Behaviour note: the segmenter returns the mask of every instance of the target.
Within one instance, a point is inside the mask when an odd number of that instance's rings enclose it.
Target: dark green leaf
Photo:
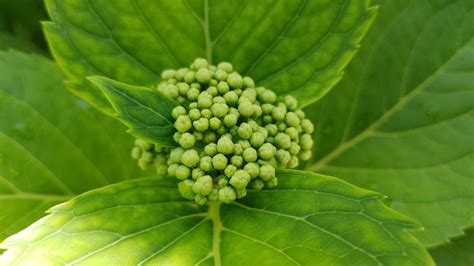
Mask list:
[[[267,190],[249,193],[242,201],[227,205],[213,203],[208,206],[200,206],[188,201],[183,201],[176,188],[176,180],[151,178],[133,180],[89,192],[53,208],[50,215],[4,242],[9,249],[0,259],[3,263],[24,265],[46,263],[101,265],[106,264],[143,265],[169,264],[174,265],[312,265],[316,262],[321,265],[433,265],[431,259],[419,242],[406,229],[416,228],[414,224],[401,215],[384,206],[379,199],[379,194],[360,189],[334,178],[300,171],[285,171],[278,174],[281,181],[278,190]]]
[[[134,86],[119,82],[103,77],[88,77],[90,81],[102,90],[112,105],[116,112],[119,119],[130,128],[128,132],[136,137],[164,146],[175,146],[176,142],[173,139],[173,135],[176,131],[174,128],[173,120],[171,113],[173,109],[178,103],[162,94],[161,92],[150,88]]]
[[[430,250],[430,252],[435,261],[438,266],[470,266],[474,265],[474,229],[466,230],[466,234],[456,239],[451,240],[451,242],[447,244]]]
[[[85,0],[46,0],[52,22],[43,24],[55,58],[71,79],[78,84],[75,91],[107,112],[111,111],[105,98],[83,81],[85,77],[93,75],[105,76],[121,82],[143,86],[149,86],[157,83],[163,69],[188,66],[196,57],[204,57],[213,62],[228,61],[235,65],[238,71],[255,78],[256,82],[282,94],[291,94],[297,97],[302,105],[311,103],[323,96],[342,77],[342,71],[357,50],[358,44],[375,16],[375,9],[369,7],[369,0],[323,0],[317,1],[297,0],[287,1],[193,0],[175,1],[123,0],[112,4],[106,0],[89,1]]]
[[[346,79],[311,111],[317,128],[314,163],[308,169],[341,177],[362,187],[381,192],[389,196],[393,207],[422,223],[425,231],[415,233],[426,246],[435,246],[463,233],[461,229],[473,226],[474,219],[474,197],[474,2],[470,0],[443,0],[439,1],[381,1],[379,18],[358,57],[348,69]]]

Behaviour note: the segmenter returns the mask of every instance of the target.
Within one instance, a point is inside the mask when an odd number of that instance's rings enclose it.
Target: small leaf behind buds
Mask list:
[[[175,146],[178,144],[172,139],[175,132],[174,125],[174,120],[172,116],[172,111],[174,107],[178,106],[178,103],[162,94],[161,92],[144,87],[134,86],[123,83],[104,77],[94,76],[87,79],[102,90],[112,105],[117,114],[118,119],[130,128],[128,132],[135,137],[140,138],[149,142],[158,144],[161,146]]]

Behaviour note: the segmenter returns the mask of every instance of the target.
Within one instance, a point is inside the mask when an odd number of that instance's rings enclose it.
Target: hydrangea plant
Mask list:
[[[472,134],[473,83],[473,1],[397,1],[380,3],[379,15],[357,58],[347,67],[378,12],[375,4],[365,0],[331,1],[214,1],[208,0],[160,1],[46,0],[51,21],[42,23],[55,63],[43,57],[16,52],[0,52],[0,201],[4,215],[0,215],[1,265],[414,265],[434,265],[433,257],[440,265],[472,264],[472,235],[450,242],[472,224]]]

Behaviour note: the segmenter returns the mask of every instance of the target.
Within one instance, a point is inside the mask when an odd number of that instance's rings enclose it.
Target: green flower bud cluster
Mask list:
[[[300,161],[310,159],[313,142],[311,137],[314,129],[310,120],[306,119],[303,111],[299,109],[297,100],[291,96],[278,97],[274,92],[263,87],[256,87],[254,81],[249,77],[243,77],[233,69],[232,65],[226,62],[220,63],[216,66],[211,65],[204,59],[198,58],[189,67],[176,70],[167,70],[162,73],[162,80],[156,89],[180,103],[172,112],[175,130],[174,139],[178,147],[170,150],[166,162],[167,174],[181,180],[178,188],[183,197],[194,200],[199,204],[204,204],[209,201],[219,201],[227,203],[246,196],[247,189],[260,190],[265,187],[269,188],[277,186],[278,182],[275,172],[277,168],[296,168]],[[162,169],[162,165],[154,164]]]
[[[170,148],[160,147],[155,144],[149,143],[143,140],[137,139],[134,144],[134,146],[132,149],[132,154],[131,154],[134,159],[138,160],[138,164],[140,168],[144,170],[148,169],[152,165],[154,165],[157,171],[158,175],[166,175],[168,166],[167,163],[169,156],[170,152]]]

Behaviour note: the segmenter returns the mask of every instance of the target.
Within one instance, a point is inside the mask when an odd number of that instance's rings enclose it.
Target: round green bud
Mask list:
[[[296,128],[292,127],[287,127],[289,128],[286,128],[284,132],[289,136],[291,140],[297,140],[298,138],[298,130],[297,132]]]
[[[227,74],[224,70],[220,69],[218,69],[215,73],[214,75],[217,80],[220,81],[225,81],[227,78]]]
[[[265,141],[265,137],[263,133],[259,132],[254,132],[251,137],[250,140],[251,145],[256,148],[258,148],[263,145],[263,144]]]
[[[242,156],[236,155],[235,155],[231,157],[231,164],[237,167],[239,167],[243,164],[243,160]]]
[[[205,92],[202,92],[199,96],[197,100],[197,103],[198,107],[202,109],[211,107],[212,105],[212,97],[209,93]],[[207,94],[204,94],[205,93]]]
[[[193,109],[189,110],[189,118],[194,121],[195,120],[199,119],[201,116],[201,114],[199,110],[197,109]]]
[[[176,72],[175,70],[164,70],[161,75],[161,78],[165,80],[171,79],[175,78]]]
[[[294,127],[300,124],[300,120],[296,114],[292,112],[288,112],[285,116],[285,121],[288,126]]]
[[[188,116],[182,115],[176,119],[174,126],[177,130],[179,132],[183,133],[188,131],[192,127],[191,120]]]
[[[293,111],[297,109],[298,105],[297,99],[290,95],[286,95],[288,96],[285,96],[283,101],[287,107],[288,109]]]
[[[291,154],[286,150],[282,149],[279,149],[276,153],[275,158],[276,156],[277,161],[282,168],[283,168],[287,165],[291,158]]]
[[[212,162],[212,158],[209,156],[203,156],[200,161],[199,168],[206,172],[209,172],[213,170]]]
[[[256,179],[252,181],[251,185],[252,189],[257,190],[255,191],[259,191],[264,187],[265,183],[260,179]]]
[[[196,72],[192,71],[188,71],[184,76],[184,81],[189,84],[194,82],[195,80],[195,76]]]
[[[135,147],[137,146],[133,147],[131,154],[132,158],[133,158],[137,160],[141,157],[142,151],[143,150],[139,147]]]
[[[195,167],[200,162],[200,158],[198,153],[197,151],[193,149],[189,149],[184,152],[181,158],[181,162],[185,165],[189,167]]]
[[[236,125],[237,124],[238,116],[234,114],[227,114],[224,118],[224,125],[227,127],[232,127]]]
[[[220,189],[219,190],[219,201],[226,203],[230,203],[234,201],[236,198],[236,194],[233,188],[227,186]]]
[[[190,87],[187,83],[181,83],[183,82],[177,84],[177,85],[179,93],[182,96],[187,96],[187,92],[189,91]]]
[[[185,133],[183,133],[179,141],[180,146],[186,149],[192,148],[194,145],[196,141],[194,136],[191,134],[187,132]]]
[[[169,97],[173,98],[177,98],[179,96],[179,92],[177,87],[173,84],[168,84],[165,91],[166,91],[166,93]]]
[[[254,83],[253,79],[252,79],[249,77],[244,77],[243,80],[243,86],[247,88],[253,88],[255,87],[255,83]]]
[[[175,78],[179,81],[183,81],[184,79],[184,75],[187,73],[188,69],[186,68],[182,68],[177,71],[176,72]]]
[[[264,143],[259,149],[259,157],[265,160],[269,160],[274,156],[276,152],[276,149],[272,144],[268,143]]]
[[[194,131],[193,134],[194,138],[195,136],[196,142],[201,142],[203,139],[203,133],[198,131]]]
[[[188,108],[189,110],[198,108],[197,102],[191,102],[188,106]]]
[[[224,81],[220,81],[222,82],[219,82],[217,86],[217,90],[221,95],[225,95],[230,89],[228,83]]]
[[[287,166],[289,168],[296,168],[299,164],[299,159],[295,156],[291,156],[291,158],[288,163]]]
[[[218,201],[219,199],[219,189],[215,188],[213,188],[211,192],[208,196],[209,201]]]
[[[153,153],[146,151],[142,153],[141,160],[142,160],[146,163],[151,163],[153,161],[153,157],[154,157]]]
[[[298,155],[298,158],[304,161],[306,161],[310,159],[312,155],[312,154],[311,150],[305,150],[301,151]]]
[[[203,84],[205,84],[209,82],[211,78],[211,72],[206,68],[200,68],[196,73],[195,77],[197,81]]]
[[[206,196],[203,196],[199,194],[195,195],[194,201],[199,205],[204,205],[206,204],[208,200]]]
[[[199,118],[198,120],[193,122],[193,126],[196,130],[200,132],[204,132],[204,131],[208,130],[209,126],[209,120],[205,118]]]
[[[217,145],[214,143],[210,143],[204,147],[204,151],[206,155],[211,156],[213,156],[217,154]]]
[[[241,88],[243,84],[243,80],[241,76],[237,73],[234,72],[234,73],[229,74],[227,78],[227,82],[229,85],[231,87],[235,89],[239,89]]]
[[[220,96],[217,96],[213,98],[213,103],[221,103],[225,104],[226,102],[224,98]]]
[[[271,115],[264,115],[262,119],[263,123],[263,125],[271,124],[273,121],[273,119]]]
[[[175,176],[177,168],[180,166],[180,165],[176,163],[174,164],[170,164],[168,167],[167,172],[169,176]]]
[[[196,69],[203,68],[209,67],[208,66],[208,61],[206,59],[202,58],[198,58],[194,60],[193,64]]]
[[[204,134],[203,140],[205,144],[212,143],[216,142],[217,140],[217,136],[215,132],[213,131],[206,131]]]
[[[241,189],[245,188],[250,180],[251,179],[249,174],[246,171],[242,170],[238,170],[232,176],[229,182],[234,188]]]
[[[216,130],[217,134],[222,135],[226,134],[227,133],[227,129],[226,127],[222,125],[221,127],[220,127]]]
[[[238,141],[238,145],[239,143],[242,147],[242,149],[245,149],[251,146],[249,141],[247,140],[242,140],[242,139]]]
[[[276,121],[283,121],[285,118],[286,112],[285,108],[278,106],[279,107],[275,107],[272,111],[272,118]]]
[[[205,173],[202,169],[198,168],[196,168],[192,170],[192,175],[191,173],[192,179],[196,180],[201,177],[205,175]]]
[[[211,110],[214,115],[214,116],[218,117],[222,117],[226,115],[229,109],[229,108],[226,104],[222,103],[216,103],[212,105]]]
[[[221,136],[223,137],[220,137],[217,143],[217,151],[223,154],[229,155],[227,154],[232,154],[234,149],[234,145],[230,137],[226,136]]]
[[[265,185],[266,187],[271,188],[276,187],[278,184],[278,179],[276,178],[274,178],[269,181],[265,183]]]
[[[226,62],[222,62],[217,65],[217,68],[223,70],[228,73],[234,72],[233,71],[233,67],[230,63]]]
[[[228,185],[228,179],[224,177],[220,177],[222,178],[219,178],[217,183],[219,188],[220,188],[224,187]]]
[[[239,96],[235,93],[237,92],[231,91],[228,92],[224,94],[224,98],[228,104],[232,105],[238,102]]]
[[[229,166],[228,164],[224,171],[224,174],[228,177],[230,178],[237,170],[237,167],[231,164]]]
[[[279,132],[275,137],[275,145],[279,148],[287,149],[289,148],[291,144],[291,140],[290,138],[287,134]]]
[[[177,100],[179,104],[183,105],[187,102],[186,98],[182,97],[183,96],[179,96],[175,99]]]
[[[296,115],[301,119],[299,120],[303,120],[305,117],[305,113],[301,110],[299,109],[294,111]]]
[[[212,96],[216,96],[218,93],[217,88],[214,86],[210,86],[206,91]]]
[[[265,126],[265,128],[267,131],[269,136],[274,136],[278,133],[278,129],[276,125],[274,124],[269,124]]]
[[[232,114],[237,116],[238,118],[240,115],[240,114],[238,110],[239,109],[237,109],[233,107],[232,106],[229,110],[229,114]]]
[[[238,155],[242,154],[243,150],[242,146],[238,143],[236,144],[234,144],[234,149],[233,153],[236,155]]]
[[[187,167],[183,165],[179,165],[176,170],[175,173],[176,178],[183,180],[189,178],[191,174],[191,170]]]
[[[220,119],[216,117],[212,117],[209,121],[209,124],[212,129],[216,130],[221,127],[221,121]]]
[[[254,110],[253,115],[258,118],[259,117],[262,115],[262,109],[259,105],[255,104],[253,106]]]
[[[258,164],[256,163],[247,163],[244,167],[243,169],[247,172],[252,179],[258,177],[259,175],[260,169]]]
[[[194,83],[191,83],[190,87],[193,88],[197,88],[195,89],[201,90],[201,84],[197,82],[192,82]]]
[[[302,134],[303,133],[303,129],[302,129],[301,125],[298,125],[295,127],[298,133],[298,134]]]
[[[218,85],[218,81],[215,79],[211,79],[209,82],[209,86],[217,87],[216,86]]]
[[[136,139],[134,143],[135,145],[139,147],[143,150],[148,150],[152,148],[153,146],[153,144],[142,140],[140,139]]]
[[[271,104],[275,102],[277,97],[276,96],[276,95],[273,91],[269,90],[265,90],[261,95],[260,99],[262,103],[267,103]]]
[[[267,115],[271,114],[274,108],[275,107],[271,104],[266,103],[262,105],[261,104],[262,110],[262,114]]]
[[[242,198],[246,196],[247,194],[247,190],[244,188],[240,189],[235,189],[237,199],[238,198]]]
[[[202,176],[197,179],[193,187],[193,192],[197,194],[199,194],[205,196],[211,193],[213,186],[213,182],[212,178],[208,175],[204,175],[206,176]]]
[[[297,143],[293,142],[292,142],[288,150],[289,151],[291,155],[296,155],[300,152],[301,148]]]
[[[281,122],[277,123],[277,125],[278,131],[283,132],[285,131],[287,127],[286,123],[282,122]]]
[[[215,155],[212,159],[212,164],[214,168],[214,169],[219,170],[224,170],[227,165],[228,160],[225,155],[218,153],[220,154]]]
[[[193,187],[195,182],[191,180],[187,179],[178,183],[178,190],[179,192],[184,198],[189,199],[194,199],[195,195],[195,194],[193,191]]]
[[[210,119],[212,116],[212,112],[208,109],[202,109],[201,112],[201,116],[207,119]]]
[[[180,116],[182,115],[186,115],[186,113],[187,113],[185,108],[181,106],[179,106],[175,107],[172,111],[172,116],[175,120],[176,119]]]
[[[275,177],[275,169],[273,166],[269,165],[264,165],[260,167],[260,173],[259,177],[264,181],[269,181]]]
[[[155,166],[156,168],[156,172],[158,176],[165,176],[167,173],[168,166],[166,165],[158,165],[160,166]]]
[[[310,134],[303,134],[300,138],[300,145],[303,150],[311,150],[313,145],[313,141]]]
[[[303,131],[305,132],[303,133],[312,134],[314,130],[314,128],[312,122],[308,119],[303,119],[301,122],[301,126]]]
[[[247,122],[251,127],[254,132],[258,131],[259,127],[258,123],[256,123],[256,121],[249,119]]]
[[[250,147],[245,149],[244,150],[242,154],[243,159],[247,162],[255,162],[257,159],[257,154],[256,150]]]
[[[200,93],[198,89],[194,88],[190,88],[186,94],[186,98],[187,96],[190,101],[194,101],[199,97],[199,93]]]
[[[267,138],[268,137],[268,133],[266,129],[264,127],[260,126],[257,128],[257,132],[261,133],[262,135],[263,133],[264,138]]]
[[[251,136],[253,131],[251,126],[247,123],[241,123],[239,127],[237,132],[239,137],[243,139],[249,139]]]

